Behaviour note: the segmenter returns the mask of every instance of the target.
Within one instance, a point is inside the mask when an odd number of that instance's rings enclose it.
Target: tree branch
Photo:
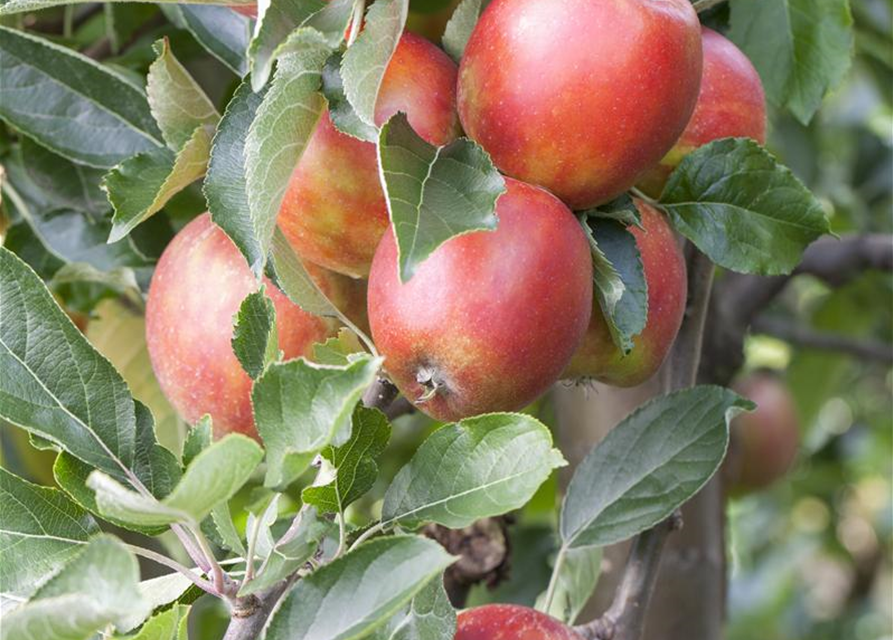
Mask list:
[[[647,608],[653,592],[659,570],[661,554],[670,534],[682,528],[682,515],[677,511],[671,517],[655,527],[639,535],[634,542],[612,605],[602,617],[590,623],[573,628],[577,633],[587,640],[638,640],[643,634]]]
[[[848,336],[826,332],[817,331],[795,325],[784,321],[767,318],[759,318],[752,324],[753,332],[770,335],[800,346],[823,350],[844,352],[863,359],[879,362],[889,366],[893,364],[893,345],[879,341],[853,338]]]
[[[727,273],[718,284],[711,304],[710,317],[705,336],[704,357],[701,368],[701,377],[719,384],[727,384],[743,364],[743,345],[748,329],[762,311],[766,309],[796,275],[811,275],[834,287],[842,286],[868,270],[893,271],[893,236],[882,234],[847,235],[839,239],[829,237],[821,238],[806,249],[800,265],[790,275],[769,277],[732,273]]]

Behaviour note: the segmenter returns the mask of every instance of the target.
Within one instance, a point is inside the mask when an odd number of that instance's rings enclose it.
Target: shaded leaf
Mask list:
[[[135,154],[148,152],[161,146],[160,133],[151,115],[145,94],[139,89],[86,56],[21,31],[0,26],[0,65],[4,80],[4,96],[0,103],[0,116],[12,126],[45,147],[72,161],[96,167],[110,167]],[[12,2],[5,2],[0,10],[6,12]]]
[[[279,356],[278,340],[276,328],[276,312],[272,301],[265,293],[265,285],[259,291],[251,293],[244,299],[234,320],[234,329],[232,341],[233,351],[245,371],[253,379],[258,378],[263,372],[267,365],[277,360]]]

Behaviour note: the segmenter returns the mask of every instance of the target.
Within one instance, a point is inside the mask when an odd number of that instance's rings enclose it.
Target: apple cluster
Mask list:
[[[506,191],[496,202],[497,229],[455,236],[433,252],[406,283],[398,277],[398,252],[381,183],[375,144],[341,133],[325,111],[293,173],[278,215],[278,225],[323,292],[360,328],[368,327],[389,376],[408,400],[437,420],[453,421],[484,412],[521,410],[560,379],[594,379],[618,386],[638,385],[656,373],[676,338],[686,303],[686,269],[677,239],[661,211],[637,198],[642,226],[632,226],[648,288],[648,317],[629,354],[616,347],[594,292],[591,248],[576,213],[601,205],[637,186],[641,193],[657,197],[673,168],[692,150],[722,136],[747,136],[762,142],[765,136],[765,99],[758,75],[745,56],[726,38],[701,26],[689,0],[561,0],[559,11],[554,0],[493,0],[480,17],[458,66],[442,49],[420,35],[405,31],[383,77],[375,109],[376,125],[402,111],[417,134],[432,145],[445,145],[464,134],[481,146],[504,176]],[[165,394],[188,422],[210,413],[217,431],[255,434],[250,401],[251,382],[232,352],[233,319],[243,298],[258,285],[236,247],[205,213],[187,225],[168,246],[157,267],[148,296],[147,339],[153,366]],[[338,329],[336,322],[305,313],[267,281],[264,289],[275,305],[279,347],[286,358],[301,356]]]

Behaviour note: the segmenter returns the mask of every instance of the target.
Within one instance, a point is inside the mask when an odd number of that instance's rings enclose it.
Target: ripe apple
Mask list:
[[[611,385],[626,387],[640,384],[649,378],[659,369],[677,336],[683,318],[687,295],[687,278],[685,260],[668,222],[661,213],[641,200],[636,199],[635,203],[642,216],[642,229],[630,226],[640,252],[648,290],[648,312],[644,331],[633,338],[633,350],[625,355],[614,343],[602,312],[596,301],[585,338],[564,374],[565,378],[593,378]]]
[[[725,137],[749,137],[762,144],[766,136],[766,107],[764,90],[759,75],[748,58],[729,40],[708,28],[702,28],[703,68],[699,97],[692,117],[678,141],[662,160],[639,178],[638,186],[650,195],[659,196],[670,174],[686,155],[695,149],[714,140]]]
[[[787,387],[776,375],[766,372],[758,372],[733,385],[734,390],[758,404],[756,411],[741,414],[733,419],[731,426],[732,445],[726,464],[725,475],[730,481],[730,493],[740,495],[766,488],[786,474],[793,465],[799,448],[800,434],[799,420],[795,403]]]
[[[558,379],[584,335],[592,308],[592,267],[587,239],[575,217],[565,205],[547,191],[507,178],[507,191],[497,202],[498,229],[494,231],[482,231],[454,237],[436,250],[406,284],[398,279],[397,246],[392,232],[385,234],[376,253],[369,280],[368,309],[373,338],[398,389],[421,410],[439,420],[451,421],[486,412],[519,410],[534,400]]]
[[[464,610],[458,615],[457,630],[454,640],[582,640],[582,637],[570,628],[559,621],[545,614],[529,608],[517,605],[495,604]]]
[[[458,103],[461,122],[468,135],[483,146],[503,173],[550,190],[574,209],[584,209],[609,200],[633,186],[639,174],[658,162],[674,144],[690,119],[698,94],[702,60],[699,21],[689,0],[493,0],[481,17],[466,48],[459,70]]]
[[[379,177],[375,144],[351,137],[336,130],[326,111],[322,117],[302,157],[294,171],[279,213],[279,223],[291,244],[303,258],[332,270],[355,277],[367,275],[377,245],[388,225],[388,213]],[[399,110],[406,113],[410,123],[417,133],[431,144],[442,145],[455,139],[459,133],[455,104],[456,66],[444,52],[423,38],[410,33],[404,33],[384,77],[375,110],[375,120],[380,126]]]
[[[250,18],[256,18],[258,14],[258,8],[256,3],[252,4],[240,5],[232,6],[231,8],[238,13]]]
[[[162,391],[184,420],[192,424],[206,413],[212,415],[216,435],[234,432],[256,435],[250,399],[251,381],[234,355],[231,344],[234,318],[243,299],[257,288],[256,281],[238,250],[222,230],[213,224],[208,214],[203,214],[184,227],[166,248],[155,270],[149,290],[146,313],[146,339],[151,362]],[[324,340],[337,329],[336,322],[308,314],[295,305],[269,281],[265,280],[267,294],[275,305],[279,347],[288,359],[306,354],[314,343]],[[335,303],[354,308],[361,283],[314,267],[310,273]]]

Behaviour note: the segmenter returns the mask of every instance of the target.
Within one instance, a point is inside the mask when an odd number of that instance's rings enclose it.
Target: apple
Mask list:
[[[457,623],[457,630],[454,640],[583,640],[580,635],[559,621],[539,611],[518,605],[492,604],[465,610],[459,613]]]
[[[498,229],[455,236],[434,251],[406,284],[399,281],[397,248],[393,233],[386,233],[377,249],[369,278],[368,313],[374,342],[385,359],[385,368],[406,398],[427,414],[439,420],[452,421],[486,412],[519,410],[534,400],[559,378],[587,329],[592,306],[592,268],[588,242],[578,221],[563,202],[541,189],[507,178],[507,191],[497,202]]]
[[[503,173],[545,187],[575,209],[584,209],[606,202],[633,186],[639,174],[658,162],[676,142],[688,122],[697,100],[702,61],[699,21],[689,0],[493,0],[477,23],[460,64],[458,92],[459,115],[465,131],[486,150]]]
[[[259,287],[244,258],[226,234],[212,222],[208,214],[202,214],[184,227],[167,246],[155,269],[148,295],[146,313],[146,339],[152,366],[164,394],[184,420],[192,424],[205,414],[211,414],[216,435],[238,432],[256,436],[250,399],[251,381],[236,358],[231,346],[234,318],[244,298]],[[336,321],[307,314],[293,303],[266,278],[266,293],[275,305],[279,347],[287,359],[307,354],[314,343],[323,341],[337,330]],[[319,285],[336,304],[356,309],[362,283],[313,267],[308,269]]]
[[[279,224],[297,253],[305,259],[337,272],[356,277],[366,277],[377,245],[388,225],[388,212],[378,173],[376,145],[339,132],[325,111],[293,173],[279,213]],[[375,111],[375,121],[379,126],[399,111],[406,113],[410,124],[422,138],[434,145],[447,144],[458,136],[459,130],[455,104],[456,66],[444,52],[423,38],[410,33],[404,33],[384,76]]]
[[[253,4],[237,5],[231,7],[233,11],[234,11],[243,15],[250,18],[257,18],[258,12],[258,8],[256,3]]]
[[[703,70],[699,96],[691,119],[678,141],[662,160],[639,178],[638,185],[643,191],[655,197],[659,196],[670,174],[686,155],[695,149],[716,139],[727,137],[750,137],[763,145],[766,137],[766,106],[764,89],[759,76],[749,59],[729,40],[705,26],[702,30]]]
[[[585,338],[564,374],[567,379],[592,378],[615,386],[626,387],[638,385],[650,378],[659,369],[677,336],[684,314],[687,297],[687,277],[684,257],[668,222],[660,212],[637,198],[635,203],[641,214],[643,228],[630,227],[641,255],[644,273],[648,288],[648,310],[645,327],[641,333],[633,338],[633,349],[626,356],[614,343],[602,311],[596,301]]]
[[[730,494],[740,495],[766,488],[784,476],[792,467],[796,458],[800,441],[800,428],[796,405],[786,385],[774,374],[767,372],[756,372],[732,386],[740,394],[758,404],[756,411],[741,414],[734,418],[731,424],[732,443],[726,464],[725,475],[730,482]]]

